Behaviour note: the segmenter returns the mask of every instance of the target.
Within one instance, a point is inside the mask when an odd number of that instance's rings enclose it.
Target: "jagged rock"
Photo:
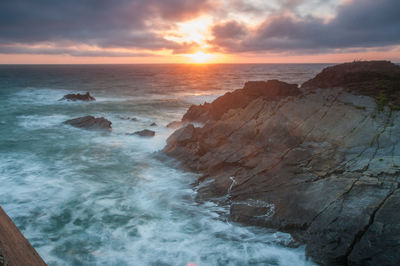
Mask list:
[[[86,92],[86,94],[68,94],[64,96],[61,100],[78,101],[95,101],[96,99],[92,96],[91,96],[89,92]]]
[[[181,121],[173,121],[169,123],[169,125],[168,123],[166,127],[168,128],[177,129],[183,126],[185,124]]]
[[[145,130],[139,131],[137,131],[131,134],[132,135],[137,135],[143,137],[151,137],[155,136],[155,131],[150,130],[146,129]]]
[[[87,129],[88,130],[111,130],[111,122],[103,117],[97,118],[96,118],[92,116],[86,116],[78,118],[77,118],[65,121],[64,124],[66,124],[79,128]]]
[[[196,121],[200,121],[205,124],[198,128],[190,124],[177,130],[168,139],[163,152],[181,161],[183,167],[204,174],[196,183],[201,184],[198,190],[198,199],[225,198],[230,207],[230,215],[233,220],[248,224],[270,227],[291,233],[300,241],[307,244],[306,252],[315,262],[325,265],[375,265],[381,262],[385,265],[400,265],[400,257],[396,251],[400,237],[400,220],[395,209],[400,206],[400,138],[400,116],[397,110],[381,110],[373,98],[341,88],[318,88],[311,90],[305,90],[303,94],[294,93],[290,96],[265,97],[260,89],[249,89],[247,95],[259,95],[246,103],[230,99],[234,95],[244,95],[243,90],[220,97],[211,104],[191,108],[190,117]],[[216,111],[218,103],[222,105],[223,115],[212,117],[211,105]]]
[[[195,129],[193,125],[191,124],[190,124],[185,127],[183,127],[176,131],[168,138],[166,147],[164,148],[164,152],[170,153],[173,152],[178,155],[179,151],[175,151],[176,148],[183,147],[190,141],[194,138],[193,137]]]
[[[251,81],[246,83],[243,89],[236,90],[232,92],[228,92],[211,103],[206,103],[202,105],[192,105],[183,117],[181,121],[188,122],[205,122],[210,119],[214,120],[218,120],[227,112],[232,109],[240,108],[244,108],[253,100],[259,97],[272,100],[290,96],[298,95],[300,92],[296,84],[290,84],[276,80],[270,80],[266,82],[262,81]]]

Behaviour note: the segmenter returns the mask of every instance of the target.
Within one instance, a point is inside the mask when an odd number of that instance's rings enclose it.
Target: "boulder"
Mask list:
[[[150,130],[146,129],[145,130],[137,131],[131,134],[132,135],[137,135],[143,137],[151,137],[155,136],[155,131]]]
[[[86,94],[68,94],[64,96],[61,100],[76,101],[95,101],[96,99],[92,96],[91,96],[89,92],[86,92]]]
[[[158,125],[154,122],[149,125],[152,127],[154,127]]]
[[[64,124],[66,124],[79,128],[90,130],[110,130],[112,129],[111,125],[112,123],[108,120],[103,117],[97,118],[96,118],[92,116],[86,116],[78,118],[77,118],[65,121]]]

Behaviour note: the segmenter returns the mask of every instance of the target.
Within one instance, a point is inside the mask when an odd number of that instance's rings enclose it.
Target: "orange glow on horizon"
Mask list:
[[[187,54],[186,57],[190,58],[193,63],[209,63],[210,61],[214,56],[213,54],[203,53],[205,52],[200,51],[193,54]]]
[[[389,60],[396,63],[400,63],[400,46],[394,46],[393,49],[376,51],[372,50],[364,52],[351,52],[339,54],[327,53],[328,54],[298,55],[276,54],[271,53],[253,54],[242,53],[236,54],[210,53],[203,51],[202,53],[212,55],[204,63],[210,64],[219,63],[276,63],[335,63],[350,62],[356,59],[365,60]],[[153,52],[154,56],[139,57],[121,57],[93,56],[89,57],[85,56],[58,55],[40,54],[0,54],[0,64],[147,64],[165,64],[170,63],[187,64],[196,63],[191,54],[174,54],[168,51],[161,51],[157,53]],[[198,54],[194,50],[193,54]]]

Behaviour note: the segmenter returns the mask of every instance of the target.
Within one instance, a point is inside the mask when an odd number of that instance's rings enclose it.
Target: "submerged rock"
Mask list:
[[[119,118],[122,120],[130,120],[135,122],[139,120],[135,117],[130,118],[132,117],[124,117],[120,116]]]
[[[132,135],[137,135],[143,137],[151,137],[155,136],[155,131],[150,130],[146,129],[145,130],[139,131],[137,131],[131,134]]]
[[[307,244],[306,250],[315,262],[325,265],[400,265],[400,253],[396,251],[400,237],[400,220],[395,209],[400,207],[400,113],[394,109],[385,111],[381,109],[375,99],[370,97],[368,93],[354,92],[339,86],[307,89],[300,95],[296,87],[275,82],[287,88],[283,93],[277,89],[267,94],[268,83],[246,83],[245,88],[220,97],[210,104],[191,107],[185,115],[186,119],[205,123],[201,128],[190,124],[177,130],[168,139],[163,152],[178,159],[185,168],[204,174],[197,182],[201,184],[197,194],[200,199],[223,197],[231,205],[230,215],[233,220],[247,224],[265,226],[292,233],[298,240]],[[356,69],[364,69],[357,62]],[[365,67],[372,71],[369,62]],[[307,82],[307,88],[313,83]]]
[[[68,94],[64,96],[61,100],[78,101],[95,101],[96,99],[92,96],[91,96],[89,92],[86,92],[86,94]]]
[[[64,124],[66,124],[79,128],[87,129],[88,130],[111,130],[111,124],[113,123],[103,117],[97,118],[96,118],[92,116],[85,116],[83,117],[77,118],[65,121]]]

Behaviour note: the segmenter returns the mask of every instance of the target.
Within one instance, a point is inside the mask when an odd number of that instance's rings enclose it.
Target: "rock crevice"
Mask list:
[[[380,259],[386,265],[400,265],[400,255],[393,251],[400,244],[394,239],[400,239],[400,215],[397,211],[389,212],[400,206],[398,186],[400,179],[400,116],[394,107],[399,91],[395,82],[399,77],[400,67],[387,62],[356,62],[332,67],[325,70],[315,78],[303,84],[301,91],[296,85],[275,81],[247,83],[243,89],[223,95],[212,103],[191,107],[183,118],[185,125],[170,136],[164,149],[165,153],[179,160],[184,168],[204,174],[199,180],[198,197],[202,199],[229,198],[231,218],[237,222],[274,228],[292,233],[298,240],[307,244],[306,252],[315,262],[327,265],[375,265]],[[381,93],[394,96],[384,107],[377,98]],[[202,122],[202,127],[195,127],[192,122]]]

